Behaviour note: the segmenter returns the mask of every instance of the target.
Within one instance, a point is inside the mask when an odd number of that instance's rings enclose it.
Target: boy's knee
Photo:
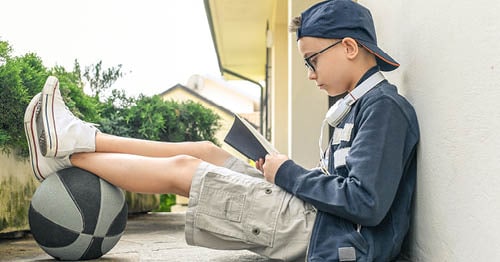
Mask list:
[[[200,155],[204,156],[207,158],[215,157],[219,155],[220,155],[221,149],[221,148],[212,142],[210,141],[202,141],[198,142],[195,142],[199,144],[199,148],[203,151],[202,152]]]
[[[204,148],[202,149],[206,151],[204,152],[209,152],[215,150],[217,150],[219,147],[212,142],[210,141],[198,141],[200,142],[196,142],[199,146],[199,147]]]
[[[179,166],[185,166],[193,164],[200,164],[198,163],[202,161],[201,160],[192,156],[188,155],[177,155],[170,158],[170,161],[172,161],[174,165]]]

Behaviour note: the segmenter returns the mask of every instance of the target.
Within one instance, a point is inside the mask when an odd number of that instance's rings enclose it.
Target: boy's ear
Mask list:
[[[357,56],[359,52],[359,48],[358,44],[354,39],[350,37],[347,37],[342,40],[342,44],[344,48],[346,55],[348,59],[353,59]]]

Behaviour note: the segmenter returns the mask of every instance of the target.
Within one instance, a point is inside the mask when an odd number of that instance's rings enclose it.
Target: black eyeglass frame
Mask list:
[[[316,56],[322,53],[323,53],[329,49],[342,42],[342,40],[340,40],[332,44],[317,52],[316,52],[305,58],[304,59],[306,68],[312,72],[316,72],[316,70],[313,64],[310,60],[311,59]]]

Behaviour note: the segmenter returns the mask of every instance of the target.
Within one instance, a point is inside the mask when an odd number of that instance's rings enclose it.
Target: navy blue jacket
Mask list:
[[[415,111],[408,101],[398,94],[396,87],[384,80],[358,100],[352,107],[350,112],[335,130],[333,142],[330,144],[328,168],[331,175],[326,175],[318,169],[307,170],[288,159],[279,169],[275,178],[275,183],[297,197],[314,205],[318,211],[310,241],[308,252],[308,261],[343,261],[347,261],[355,256],[357,261],[390,261],[396,257],[400,251],[402,243],[409,229],[412,197],[416,181],[416,149],[419,138],[419,129]],[[367,72],[360,82],[376,71],[372,69]]]

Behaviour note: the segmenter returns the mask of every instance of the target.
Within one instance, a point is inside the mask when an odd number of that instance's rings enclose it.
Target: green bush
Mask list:
[[[88,122],[98,123],[102,132],[120,136],[152,140],[174,142],[207,140],[219,144],[215,137],[215,133],[220,126],[219,122],[220,117],[209,109],[205,108],[200,104],[191,101],[178,103],[174,101],[163,101],[161,97],[140,95],[136,98],[128,97],[123,90],[112,90],[109,97],[99,97],[105,90],[109,89],[116,80],[122,76],[121,65],[106,69],[101,68],[102,62],[86,67],[83,73],[77,60],[72,71],[66,71],[64,67],[56,66],[49,69],[43,66],[41,59],[35,54],[30,53],[19,57],[10,57],[12,49],[8,42],[0,40],[0,147],[2,151],[9,153],[13,149],[19,156],[28,157],[28,152],[23,123],[24,111],[32,97],[42,89],[46,79],[49,75],[54,75],[59,79],[61,92],[67,106],[76,116]],[[170,205],[175,204],[175,195],[161,195],[162,205],[160,211],[170,210]],[[83,77],[91,86],[93,95],[89,96],[83,92],[84,82]]]
[[[24,112],[30,100],[41,88],[48,73],[46,69],[42,64],[41,59],[34,54],[29,54],[19,57],[11,57],[7,55],[3,57],[4,63],[0,68],[0,145],[3,152],[10,152],[10,148],[16,150],[20,156],[27,156],[27,142],[24,133],[23,120]]]
[[[171,210],[171,206],[175,205],[176,203],[176,195],[174,194],[161,194],[160,197],[160,206],[155,210],[153,211],[158,212],[170,212]]]
[[[144,139],[174,142],[187,141],[196,141],[207,140],[219,144],[215,137],[215,133],[220,126],[219,121],[220,117],[212,111],[202,106],[201,104],[190,101],[180,103],[173,101],[164,101],[158,96],[154,96],[150,97],[141,95],[137,99],[126,97],[124,93],[114,90],[111,97],[105,102],[101,112],[103,117],[100,123],[100,127],[103,132],[116,135]],[[156,212],[169,212],[172,205],[175,205],[175,195],[171,194],[162,194],[160,197],[160,205]]]

